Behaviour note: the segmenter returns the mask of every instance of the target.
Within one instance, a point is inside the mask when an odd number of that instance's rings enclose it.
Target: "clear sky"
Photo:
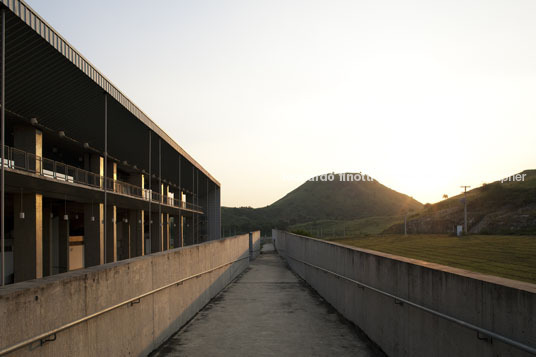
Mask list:
[[[439,201],[443,194],[459,194],[461,185],[477,186],[536,166],[536,0],[507,0],[337,1],[248,0],[122,1],[30,0],[26,1],[222,184],[222,205],[265,207],[310,177],[327,172],[364,172],[386,185],[426,203]]]

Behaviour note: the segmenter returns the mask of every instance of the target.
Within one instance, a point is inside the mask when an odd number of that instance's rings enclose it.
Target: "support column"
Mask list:
[[[101,187],[103,183],[101,179],[104,174],[104,159],[102,156],[95,154],[84,154],[84,170],[92,172],[98,176],[96,179],[100,181],[95,182],[90,178],[88,178],[89,183]]]
[[[164,250],[169,250],[170,248],[170,225],[169,214],[163,213],[162,216],[163,225],[162,229],[163,233],[163,244]]]
[[[213,189],[208,192],[208,203],[207,212],[204,213],[207,215],[210,235],[208,240],[216,240],[221,238],[221,218],[220,195],[220,188],[216,184],[212,183]]]
[[[183,244],[186,246],[190,245],[195,244],[194,240],[193,231],[193,222],[192,217],[183,216],[183,225],[182,229],[183,233]]]
[[[14,203],[14,219],[13,242],[14,270],[14,278],[16,282],[39,278],[43,277],[43,265],[42,232],[43,226],[42,215],[43,211],[42,204],[42,195],[33,193],[24,194],[15,196]],[[21,212],[24,212],[24,218],[21,218]]]
[[[144,256],[145,252],[144,231],[144,210],[129,210],[130,241],[130,257]]]
[[[170,235],[169,218],[169,214],[163,213],[161,214],[162,218],[162,229],[163,249],[165,250],[169,250],[170,246],[169,241],[170,243]],[[169,196],[169,186],[165,184],[161,184],[161,191],[162,201],[165,205],[169,204],[168,200]]]
[[[192,216],[190,225],[191,231],[192,240],[192,244],[197,244],[199,243],[196,238],[196,221],[197,221],[195,212]]]
[[[117,192],[116,182],[117,180],[117,163],[112,161],[109,161],[108,159],[108,168],[107,173],[108,177],[112,179],[113,181],[112,186],[110,186],[108,187],[110,191],[115,192]]]
[[[151,225],[151,253],[160,252],[163,250],[163,228],[162,215],[157,212],[151,213],[151,218],[153,222]]]
[[[52,227],[52,210],[49,204],[47,207],[43,207],[43,216],[42,214],[43,222],[43,276],[48,276],[52,275]]]
[[[90,203],[84,205],[84,252],[85,268],[89,267],[104,264],[105,260],[104,259],[104,205],[101,203],[96,203],[92,204]]]
[[[36,156],[33,157],[29,156],[27,162],[27,169],[36,173],[41,174],[42,169],[41,165],[42,149],[42,132],[31,126],[25,126],[21,125],[14,128],[14,147]],[[17,165],[26,166],[26,163],[18,162]]]
[[[106,228],[106,263],[113,262],[117,261],[117,221],[116,206],[112,205],[107,207]]]
[[[141,188],[142,189],[142,193],[141,196],[144,197],[143,195],[143,191],[145,184],[144,174],[131,174],[130,176],[129,174],[128,182],[131,184]]]
[[[64,220],[64,215],[63,213],[59,215],[58,228],[58,241],[59,253],[58,262],[59,264],[58,269],[59,273],[68,272],[69,270],[69,243],[70,229],[69,220]]]
[[[128,216],[122,213],[120,217],[118,214],[118,221],[116,226],[117,232],[117,250],[118,260],[130,259],[130,226]]]
[[[183,247],[184,245],[183,235],[183,231],[184,217],[180,214],[179,213],[177,226],[178,236],[178,247]]]

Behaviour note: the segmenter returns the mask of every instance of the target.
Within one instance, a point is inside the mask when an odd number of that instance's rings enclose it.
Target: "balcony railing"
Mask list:
[[[104,190],[105,189],[109,192],[137,198],[173,207],[198,211],[202,212],[202,208],[197,205],[171,197],[163,195],[157,192],[111,178],[101,176],[83,169],[52,160],[18,149],[7,146],[5,146],[5,158],[3,164],[0,158],[0,165],[5,164],[6,168],[27,172],[69,183],[78,184]]]

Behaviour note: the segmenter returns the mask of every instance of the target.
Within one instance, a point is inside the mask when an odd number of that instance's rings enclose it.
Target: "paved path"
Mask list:
[[[360,333],[309,287],[293,274],[277,254],[262,254],[251,263],[249,268],[206,306],[187,326],[173,336],[155,352],[153,356],[354,356],[375,356],[379,354]]]

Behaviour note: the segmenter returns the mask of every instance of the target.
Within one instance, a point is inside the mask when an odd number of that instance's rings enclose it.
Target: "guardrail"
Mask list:
[[[141,299],[173,286],[177,286],[188,280],[192,279],[211,272],[221,268],[249,258],[249,256],[246,256],[204,271],[165,285],[119,303],[108,307],[99,311],[56,328],[30,338],[0,350],[0,356],[13,352],[21,348],[39,341],[40,345],[56,340],[56,335],[60,332],[84,322],[126,305],[131,304],[131,305],[139,303]]]
[[[173,207],[198,211],[203,212],[202,207],[189,202],[179,200],[168,196],[162,195],[158,192],[146,189],[132,184],[106,177],[101,176],[92,172],[60,162],[49,159],[15,148],[6,145],[4,163],[6,168],[27,172],[69,183],[83,185],[103,190],[114,193],[142,199],[146,201],[150,201]],[[2,163],[0,158],[0,168]]]

